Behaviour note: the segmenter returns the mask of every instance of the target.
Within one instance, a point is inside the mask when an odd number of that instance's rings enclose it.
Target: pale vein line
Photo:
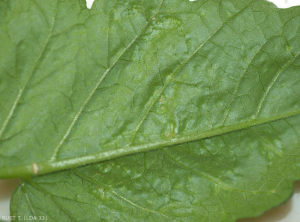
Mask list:
[[[24,90],[20,89],[18,94],[12,107],[11,108],[9,113],[5,121],[4,122],[4,123],[0,130],[0,140],[2,136],[2,135],[6,128],[6,127],[10,120],[15,110],[20,99],[22,95],[23,91]]]
[[[296,56],[292,57],[294,58],[292,59],[288,62],[287,62],[283,68],[279,70],[279,71],[276,75],[274,79],[272,81],[270,85],[267,89],[267,90],[262,98],[258,107],[257,113],[256,113],[254,118],[256,119],[260,112],[263,104],[270,90],[279,77],[283,71],[284,71],[293,64],[293,63],[300,54],[300,51]]]
[[[217,178],[215,178],[215,177],[203,172],[199,172],[181,163],[166,152],[165,150],[161,149],[158,151],[174,164],[181,168],[182,168],[190,172],[206,179],[215,184],[220,186],[221,187],[226,190],[234,191],[246,193],[251,193],[255,194],[260,193],[270,193],[272,192],[264,191],[255,191],[238,189],[226,183],[225,183]]]
[[[124,201],[137,208],[141,210],[146,212],[160,215],[166,218],[171,219],[176,221],[178,221],[166,215],[157,211],[146,208],[143,207],[136,204],[130,200],[114,191],[112,188],[105,185],[100,182],[97,181],[87,176],[82,173],[81,173],[76,169],[74,169],[72,170],[75,175],[81,179],[86,181],[94,185],[98,186],[105,187],[105,189],[113,194]]]
[[[171,220],[178,221],[174,219],[169,217],[166,215],[156,211],[149,209],[143,207],[138,205],[126,198],[117,193],[113,190],[112,189],[109,191],[121,199],[132,205],[137,208],[147,212],[150,213],[152,213],[160,215],[168,219],[173,219]]]
[[[295,117],[300,115],[300,109],[268,118],[256,119],[248,121],[227,126],[222,126],[215,128],[211,130],[199,132],[198,131],[192,132],[188,135],[183,136],[155,142],[132,146],[128,145],[115,149],[107,149],[107,150],[88,155],[79,156],[74,158],[65,159],[53,162],[42,162],[36,163],[39,170],[38,175],[40,175],[66,169],[67,168],[72,168],[96,162],[109,160],[123,156],[132,154],[142,152],[148,151],[156,149],[194,141],[216,136],[237,131],[242,130],[255,126],[283,119]],[[12,166],[2,167],[2,170],[0,172],[0,177],[5,178],[12,178],[16,176],[15,172],[19,172],[25,177],[34,175],[32,164],[27,164],[19,166]]]
[[[169,84],[182,69],[197,53],[202,47],[206,45],[206,43],[210,41],[215,35],[217,33],[223,28],[225,24],[226,24],[237,16],[249,7],[251,5],[248,5],[234,15],[225,22],[210,35],[199,47],[197,47],[195,51],[173,72],[167,80],[167,81],[155,96],[153,100],[151,102],[150,100],[149,106],[145,111],[142,116],[137,126],[134,131],[134,133],[130,141],[131,144],[133,144],[139,129],[148,115],[150,111],[157,101],[163,92],[167,87]]]
[[[127,50],[135,44],[138,38],[140,38],[147,29],[149,25],[150,25],[152,20],[150,19],[147,23],[144,29],[137,35],[135,37],[130,43],[117,58],[112,65],[112,66],[107,69],[96,84],[79,110],[73,119],[69,127],[63,137],[54,150],[52,156],[49,161],[52,162],[56,160],[59,151],[61,147],[70,134],[79,117],[82,113],[84,109],[91,99],[99,86],[103,81],[109,72],[113,69],[120,59],[127,51]],[[162,4],[164,0],[162,0],[159,7],[157,11],[152,17],[156,16],[159,12],[161,8]]]
[[[249,67],[252,63],[252,62],[256,56],[260,51],[262,48],[268,41],[265,41],[259,48],[255,53],[251,59],[250,58],[249,62],[245,68],[239,80],[235,91],[234,94],[233,98],[225,115],[223,121],[221,125],[225,125],[224,124],[228,116],[234,102],[237,96],[238,91],[240,87],[241,83],[242,80]]]
[[[19,101],[23,94],[27,86],[35,71],[38,64],[43,55],[51,37],[55,22],[58,9],[58,0],[57,2],[57,6],[55,12],[50,29],[46,40],[42,48],[41,52],[36,61],[31,72],[30,72],[29,76],[26,81],[23,87],[20,89],[18,94],[11,108],[7,117],[2,126],[0,130],[0,140],[4,132],[14,113],[19,102]]]
[[[22,193],[25,195],[26,200],[29,205],[30,209],[32,212],[33,216],[37,215],[36,214],[30,200],[27,193],[25,192]],[[25,186],[23,185],[22,185],[20,186]]]

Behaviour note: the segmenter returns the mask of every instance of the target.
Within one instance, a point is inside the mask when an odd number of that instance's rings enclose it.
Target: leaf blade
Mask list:
[[[14,123],[7,132],[1,132],[5,138],[0,142],[2,159],[1,177],[23,176],[36,174],[34,168],[37,163],[39,173],[44,173],[141,151],[184,142],[191,140],[200,139],[243,128],[237,126],[245,123],[244,127],[251,126],[298,114],[297,81],[286,80],[290,73],[297,77],[296,72],[298,64],[299,46],[297,32],[288,32],[298,20],[299,9],[280,10],[272,8],[266,3],[254,1],[226,1],[219,6],[216,2],[177,2],[171,8],[168,1],[143,4],[132,1],[129,8],[121,4],[104,3],[99,0],[90,12],[85,8],[85,4],[75,5],[68,1],[59,3],[57,24],[54,28],[53,16],[46,16],[44,21],[50,20],[50,29],[44,29],[45,33],[53,32],[46,56],[37,56],[37,60],[43,59],[23,99],[19,93],[14,101],[24,100],[19,106],[18,115],[8,114],[8,118],[2,122],[2,129],[6,128],[9,119],[14,118]],[[25,9],[31,9],[31,13],[38,16],[53,2],[36,5],[29,1],[18,3],[12,1],[13,8],[6,11],[8,21],[14,22],[14,27],[19,23],[17,11],[23,3]],[[62,48],[66,52],[62,54],[66,58],[52,69],[47,70],[58,54],[63,52]],[[101,41],[91,35],[95,22],[100,22],[101,26],[95,31],[105,40]],[[67,35],[76,36],[69,47],[61,43]],[[120,40],[121,23],[131,30]],[[58,86],[50,82],[61,81],[62,77],[60,73],[67,73],[67,79]],[[248,52],[251,56],[244,56],[242,65],[238,65],[239,57]],[[271,89],[271,98],[262,106],[266,96]],[[219,62],[214,62],[216,53],[222,53]],[[95,50],[94,44],[103,47],[106,51]],[[21,141],[29,141],[24,144],[33,148],[28,152]],[[242,23],[249,25],[243,31],[239,33]],[[14,30],[19,41],[25,37]],[[277,106],[278,96],[286,101]],[[71,19],[66,17],[66,9],[70,10]],[[27,13],[23,19],[25,21],[32,19]],[[161,48],[147,43],[155,41]],[[114,72],[105,79],[107,70]],[[271,52],[274,53],[274,61],[268,57]],[[203,59],[204,69],[197,63]],[[127,70],[129,74],[120,75],[122,70]],[[136,30],[141,30],[142,36],[136,35]],[[215,52],[205,58],[205,52]],[[91,79],[85,79],[82,73],[91,73],[86,75]],[[223,39],[229,39],[229,43],[224,45]],[[265,11],[256,10],[264,5]],[[121,18],[119,12],[125,12],[125,16]],[[237,82],[237,87],[234,82],[229,81],[229,77]],[[273,28],[267,28],[272,20]],[[83,60],[87,57],[91,58],[90,62]],[[91,44],[82,45],[84,40]],[[207,24],[207,18],[214,19]],[[141,80],[146,83],[139,87]],[[249,98],[253,91],[256,96]],[[3,25],[4,33],[9,33]],[[281,83],[275,82],[279,76]],[[132,80],[138,76],[139,82]],[[6,154],[7,146],[11,154]],[[22,161],[20,155],[27,156]],[[156,147],[154,142],[161,141]],[[167,57],[164,51],[171,53]],[[147,63],[155,67],[150,69]],[[236,71],[240,76],[232,75]],[[261,101],[252,99],[261,97]],[[42,69],[47,75],[41,74]],[[88,64],[85,69],[82,64]],[[194,23],[187,20],[194,19]],[[103,80],[102,87],[98,87]],[[12,109],[17,107],[13,103]],[[252,76],[253,81],[248,80]]]

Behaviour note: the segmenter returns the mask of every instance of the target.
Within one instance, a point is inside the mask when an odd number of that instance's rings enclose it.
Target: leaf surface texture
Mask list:
[[[254,216],[286,199],[291,191],[291,182],[299,177],[297,171],[299,166],[300,62],[300,8],[278,9],[273,5],[264,1],[211,0],[191,2],[183,0],[123,1],[96,0],[91,10],[86,9],[85,1],[35,1],[31,0],[15,1],[2,0],[0,4],[0,56],[0,178],[23,177],[48,173],[60,170],[65,171],[25,180],[15,193],[12,204],[12,212],[16,214],[43,214],[52,215],[54,221],[61,217],[70,220],[88,221],[100,218],[107,221],[130,220],[169,221],[184,220],[231,221],[244,216]],[[37,203],[40,198],[44,198],[44,206]],[[95,163],[88,166],[78,167],[89,163]]]

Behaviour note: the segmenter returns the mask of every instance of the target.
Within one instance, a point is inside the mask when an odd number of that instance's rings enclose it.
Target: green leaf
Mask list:
[[[97,1],[91,10],[86,9],[84,1],[1,1],[2,16],[1,29],[1,72],[0,159],[0,177],[23,177],[27,175],[41,174],[134,153],[209,137],[300,114],[299,94],[300,84],[298,75],[300,46],[299,29],[299,8],[280,10],[263,1],[202,1],[192,2],[180,0],[174,1]]]
[[[238,218],[257,215],[283,201],[291,194],[292,181],[299,179],[300,91],[299,59],[300,49],[300,7],[282,10],[265,1],[235,0],[211,0],[191,2],[184,0],[128,0],[96,1],[91,10],[86,9],[84,1],[2,0],[0,4],[0,109],[0,178],[23,177],[23,183],[15,192],[11,203],[12,215],[47,215],[50,221],[121,221],[183,221],[233,221]],[[30,176],[49,173],[53,174],[30,178]],[[95,163],[84,167],[78,167],[88,163]]]

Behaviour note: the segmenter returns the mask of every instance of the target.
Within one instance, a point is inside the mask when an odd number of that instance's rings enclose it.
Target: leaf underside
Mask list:
[[[300,102],[300,58],[300,7],[282,10],[264,1],[211,0],[191,2],[183,0],[135,0],[95,1],[91,10],[86,9],[84,1],[6,0],[0,2],[0,144],[0,178],[20,177],[24,180],[14,193],[11,203],[11,215],[47,215],[49,221],[233,221],[238,218],[256,216],[286,200],[292,192],[292,181],[299,179],[300,153]]]

